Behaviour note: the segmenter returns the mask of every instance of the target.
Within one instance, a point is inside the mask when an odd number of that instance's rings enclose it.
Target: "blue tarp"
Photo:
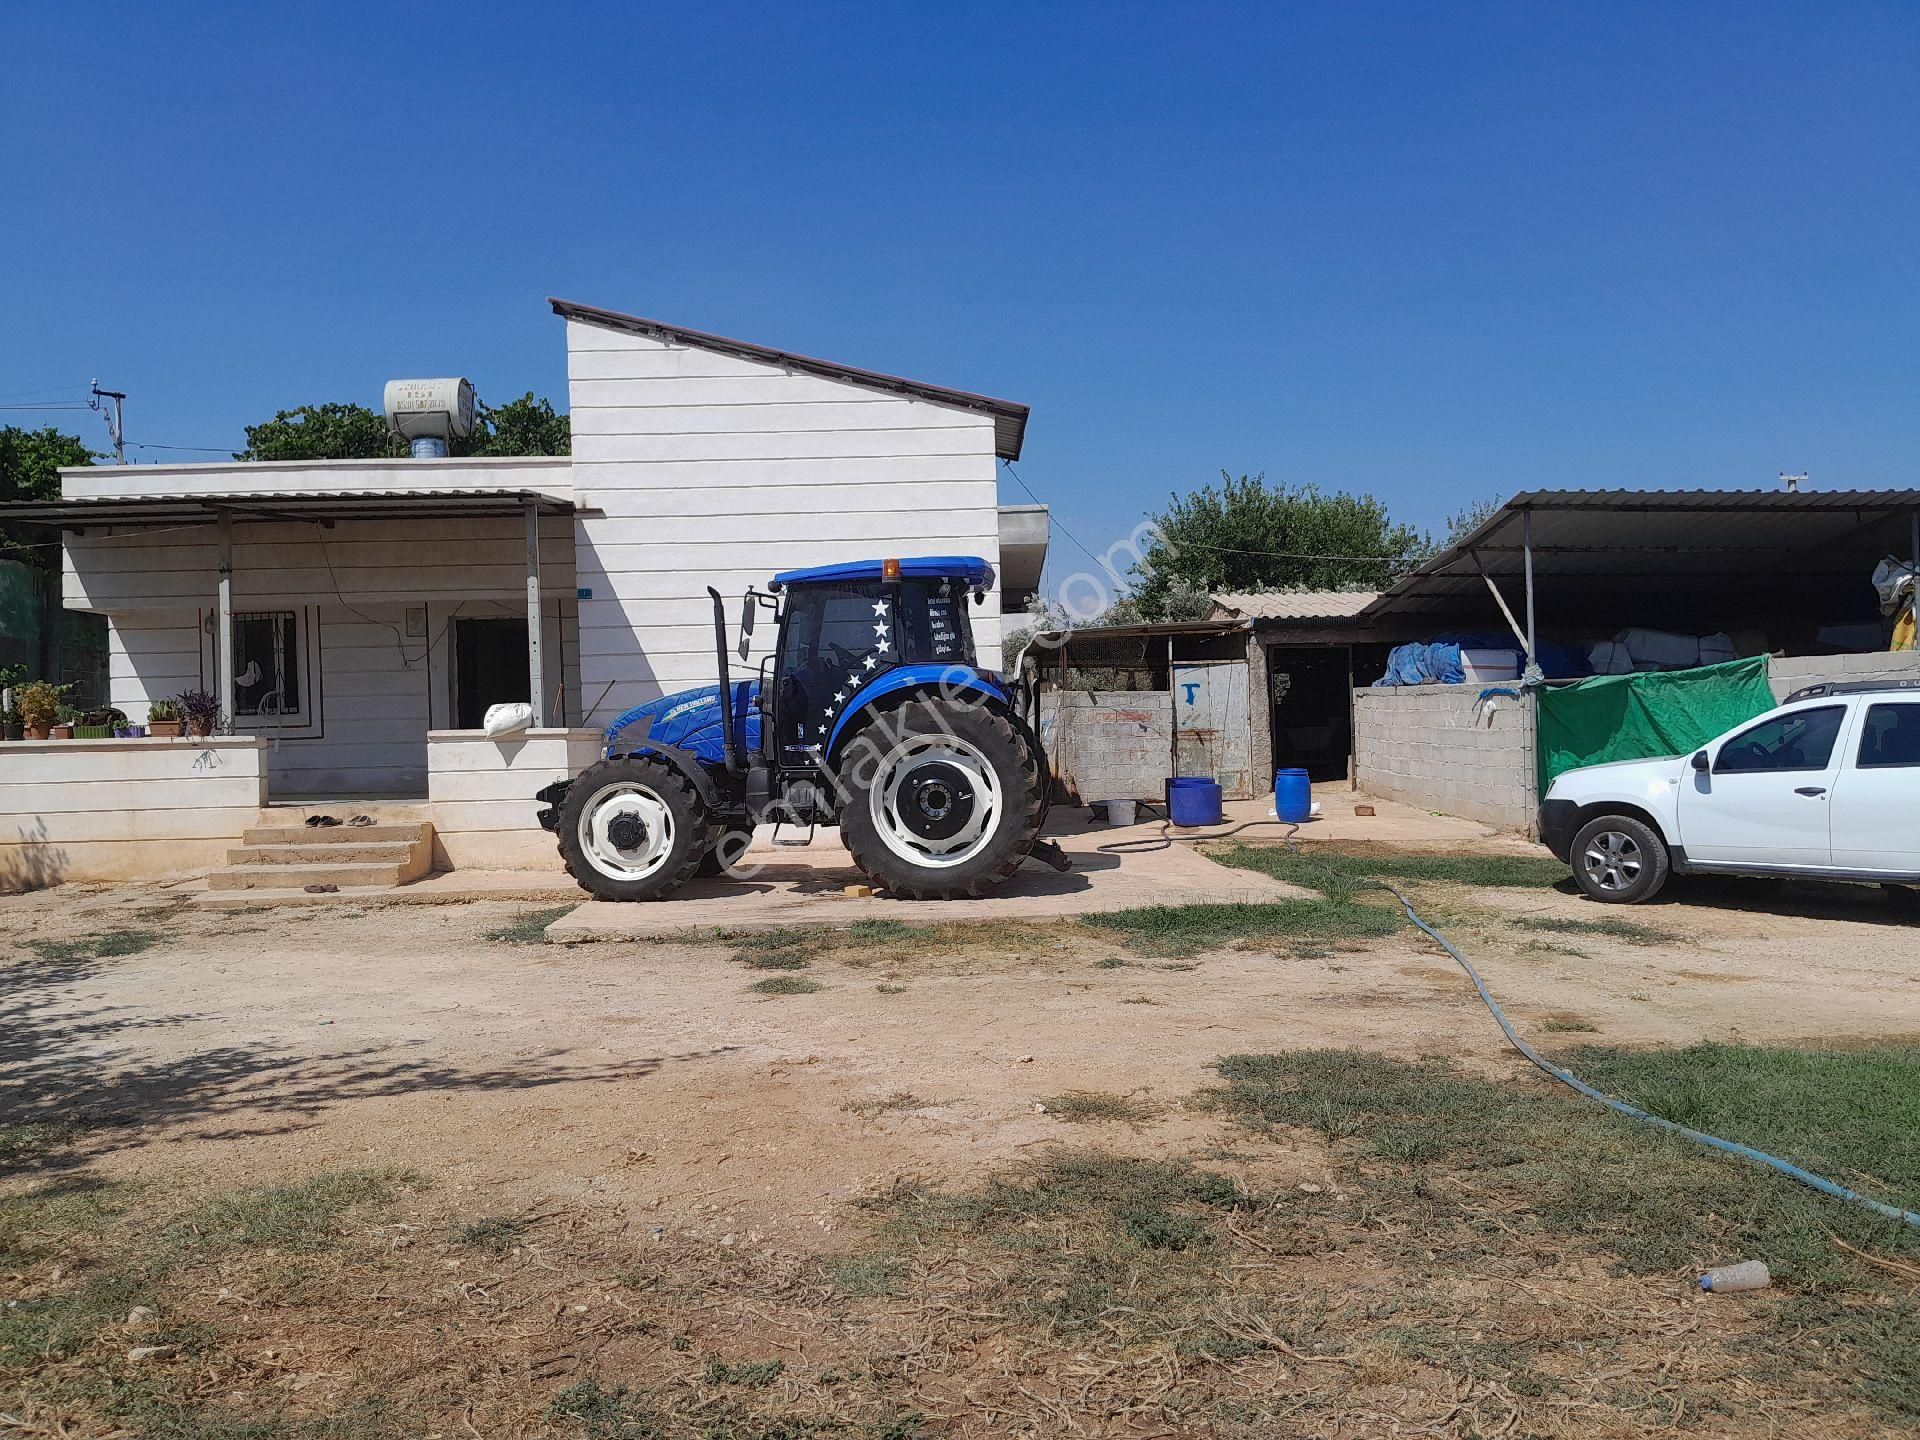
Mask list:
[[[1399,645],[1389,653],[1386,673],[1375,683],[1376,687],[1413,686],[1427,684],[1462,684],[1466,679],[1461,660],[1461,650],[1493,649],[1513,651],[1519,648],[1512,634],[1466,633],[1437,636],[1432,641]],[[1575,678],[1587,674],[1587,667],[1575,650],[1550,642],[1540,642],[1538,658],[1546,679]]]

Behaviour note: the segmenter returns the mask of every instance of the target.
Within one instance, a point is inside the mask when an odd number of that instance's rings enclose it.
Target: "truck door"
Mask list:
[[[1862,700],[1859,734],[1836,779],[1831,807],[1832,863],[1843,869],[1920,876],[1920,695],[1910,698]]]
[[[1840,766],[1840,738],[1849,710],[1843,702],[1805,707],[1774,714],[1727,738],[1713,751],[1710,772],[1688,770],[1682,779],[1679,811],[1681,838],[1689,862],[1738,866],[1824,868],[1833,864],[1829,827],[1829,802]]]

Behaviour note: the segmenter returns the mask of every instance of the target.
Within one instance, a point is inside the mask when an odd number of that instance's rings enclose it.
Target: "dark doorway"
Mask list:
[[[487,708],[495,704],[530,702],[528,629],[526,619],[492,618],[456,618],[454,635],[455,727],[464,730],[481,729]]]
[[[1347,779],[1351,752],[1351,652],[1347,646],[1277,647],[1267,649],[1273,765],[1275,769],[1305,768],[1314,782]]]

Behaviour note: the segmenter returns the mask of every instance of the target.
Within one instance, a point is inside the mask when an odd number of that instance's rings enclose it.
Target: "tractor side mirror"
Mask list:
[[[752,636],[754,629],[757,608],[753,596],[750,592],[743,600],[740,624],[740,637],[737,649],[740,658],[743,662],[749,658]]]
[[[1696,772],[1705,773],[1709,771],[1711,763],[1710,758],[1706,750],[1702,749],[1694,754],[1691,758],[1691,765]]]

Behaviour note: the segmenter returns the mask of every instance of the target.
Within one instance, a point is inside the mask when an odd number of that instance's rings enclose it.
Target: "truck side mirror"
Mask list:
[[[1696,772],[1705,773],[1709,771],[1711,763],[1708,753],[1703,749],[1694,754],[1691,758],[1691,765]]]
[[[746,661],[750,656],[751,639],[754,629],[757,608],[750,592],[743,600],[740,625],[740,638],[738,643],[737,652],[742,661]]]

